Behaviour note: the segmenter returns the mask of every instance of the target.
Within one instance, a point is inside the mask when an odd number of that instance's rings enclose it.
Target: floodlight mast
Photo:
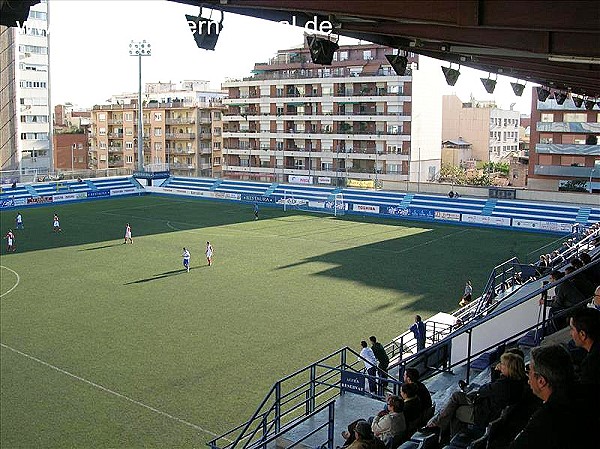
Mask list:
[[[134,41],[132,40],[129,45],[129,52],[130,56],[138,56],[138,121],[137,119],[138,127],[138,134],[137,132],[138,143],[137,154],[138,158],[137,171],[144,171],[143,139],[143,119],[142,96],[142,69],[141,56],[151,56],[151,45],[146,40],[138,41]]]

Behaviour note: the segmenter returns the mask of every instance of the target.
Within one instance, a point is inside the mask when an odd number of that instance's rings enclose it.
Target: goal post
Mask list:
[[[333,213],[335,217],[339,216],[340,215],[345,215],[346,206],[344,200],[343,194],[342,193],[338,193],[334,195],[333,209]]]

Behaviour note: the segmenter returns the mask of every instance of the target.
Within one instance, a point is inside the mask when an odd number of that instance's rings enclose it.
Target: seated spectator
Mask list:
[[[347,446],[347,449],[385,449],[385,444],[383,443],[374,436],[370,426],[365,420],[360,420],[355,423],[353,431],[353,435],[354,439],[352,443]]]
[[[431,394],[423,383],[419,381],[420,376],[419,371],[415,368],[406,368],[404,372],[403,378],[403,382],[406,383],[415,384],[417,387],[417,396],[419,399],[420,404],[424,412],[426,412],[432,407],[432,403]]]
[[[595,288],[594,283],[588,278],[586,269],[586,271],[576,274],[571,280],[573,284],[578,291],[582,294],[585,299],[593,295]],[[571,266],[567,268],[570,273],[584,267],[584,264],[581,259],[577,258],[573,258],[571,261]]]
[[[584,349],[587,353],[580,366],[580,380],[582,384],[600,387],[600,311],[588,308],[580,309],[575,311],[570,318],[570,334],[576,346]],[[600,287],[596,290],[600,293]]]
[[[597,280],[600,279],[600,263],[598,263],[591,267],[586,270],[586,274],[589,280],[597,284]],[[592,261],[591,256],[587,253],[581,253],[579,257],[584,264],[587,265],[591,264]]]
[[[569,354],[563,347],[556,345],[551,345],[533,348],[530,355],[531,359],[528,372],[529,384],[532,392],[544,402],[533,414],[522,431],[515,438],[510,445],[509,449],[578,449],[594,447],[593,441],[597,439],[595,422],[598,418],[581,398],[574,384],[574,370]]]
[[[408,383],[403,383],[400,388],[400,395],[403,401],[403,406],[402,411],[405,420],[407,431],[407,435],[412,435],[422,424],[423,409],[418,396],[417,397],[418,388],[416,384]]]
[[[550,308],[550,316],[556,315],[562,311],[571,307],[583,301],[585,298],[574,285],[570,278],[555,287],[555,296]],[[563,278],[565,274],[560,271],[556,270],[551,273],[550,278],[551,282],[555,282]],[[561,318],[553,321],[554,325],[557,330],[564,328],[567,324],[566,319]]]
[[[467,424],[474,424],[479,427],[484,428],[491,421],[499,417],[503,407],[517,403],[524,391],[526,377],[523,358],[513,353],[504,353],[501,357],[498,367],[502,375],[497,381],[486,384],[479,388],[477,392],[467,394],[462,391],[457,391],[453,393],[450,399],[441,412],[432,418],[426,427],[439,427],[443,436],[449,428],[453,436]]]
[[[594,295],[590,303],[587,304],[587,307],[590,308],[600,311],[600,284],[595,290]]]
[[[393,439],[398,441],[404,437],[406,430],[406,424],[404,416],[402,412],[402,400],[397,396],[390,396],[388,400],[388,414],[378,414],[373,420],[371,428],[374,434],[385,443]]]

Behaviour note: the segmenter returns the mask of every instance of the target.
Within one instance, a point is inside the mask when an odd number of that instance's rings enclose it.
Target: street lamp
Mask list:
[[[138,170],[142,172],[144,168],[143,147],[143,138],[142,93],[142,69],[141,56],[151,56],[151,45],[146,40],[140,41],[142,42],[132,40],[129,45],[129,55],[132,56],[138,57],[139,76],[138,79],[138,134]]]

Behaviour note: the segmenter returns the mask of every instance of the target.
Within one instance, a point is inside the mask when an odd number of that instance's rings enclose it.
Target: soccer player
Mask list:
[[[212,264],[213,247],[212,246],[208,240],[206,243],[206,250],[205,252],[208,264],[208,266],[211,266]]]
[[[190,252],[184,246],[182,255],[183,259],[183,265],[184,267],[187,271],[188,273],[190,270]]]
[[[16,217],[15,219],[16,225],[16,229],[24,229],[22,216],[20,212],[18,212]]]
[[[61,232],[60,224],[58,215],[55,212],[53,219],[53,231],[56,232]]]
[[[131,228],[129,223],[127,223],[126,226],[125,230],[124,243],[125,244],[129,241],[132,245],[133,243],[131,232]]]
[[[257,220],[259,219],[259,208],[258,203],[255,203],[254,208],[254,219]]]
[[[5,238],[7,241],[7,252],[14,252],[16,251],[15,244],[15,240],[13,232],[9,228],[9,230],[6,235]]]

